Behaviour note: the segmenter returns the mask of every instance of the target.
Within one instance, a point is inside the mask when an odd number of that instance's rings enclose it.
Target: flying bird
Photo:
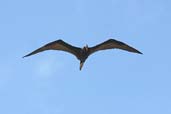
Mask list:
[[[23,58],[26,57],[36,54],[43,51],[50,50],[58,50],[68,52],[74,55],[80,62],[80,71],[82,68],[84,63],[89,56],[89,55],[93,54],[93,53],[101,50],[112,49],[120,49],[131,52],[135,53],[142,54],[141,52],[134,48],[122,42],[118,41],[114,39],[110,39],[93,47],[88,47],[88,45],[87,45],[82,48],[76,47],[69,44],[60,39],[55,41],[54,41],[47,44],[28,54],[23,57]]]

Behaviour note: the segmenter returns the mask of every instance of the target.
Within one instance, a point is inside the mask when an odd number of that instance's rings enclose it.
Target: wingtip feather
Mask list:
[[[21,58],[29,57],[28,56],[30,55],[26,55]]]
[[[143,55],[143,53],[141,52],[138,53]]]
[[[142,54],[143,54],[143,53],[137,50],[136,49],[135,53]]]

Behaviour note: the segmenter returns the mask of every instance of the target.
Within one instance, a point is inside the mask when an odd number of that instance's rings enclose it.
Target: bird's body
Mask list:
[[[80,59],[80,71],[82,68],[84,63],[89,56],[90,55],[95,52],[100,50],[113,49],[115,48],[124,50],[140,54],[142,54],[141,52],[130,46],[124,43],[113,39],[110,39],[100,44],[93,47],[88,47],[88,45],[87,45],[82,48],[76,47],[71,45],[67,43],[62,40],[58,40],[47,44],[25,56],[24,57],[30,56],[34,54],[36,54],[43,51],[50,50],[59,50],[68,52],[76,56],[79,61]]]
[[[88,57],[89,55],[89,51],[90,51],[88,47],[88,45],[87,45],[82,48],[78,59],[80,60],[80,71],[82,68],[84,63]]]

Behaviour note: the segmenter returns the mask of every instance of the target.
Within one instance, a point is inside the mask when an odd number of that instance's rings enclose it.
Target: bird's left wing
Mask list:
[[[131,52],[138,53],[139,54],[143,54],[141,52],[134,48],[124,43],[113,39],[110,39],[100,44],[93,47],[89,48],[90,52],[88,53],[91,54],[95,52],[100,50],[113,49],[120,49],[125,50]]]
[[[30,55],[36,54],[43,51],[50,50],[59,50],[68,52],[74,55],[78,58],[80,50],[81,50],[81,48],[73,46],[67,43],[62,40],[56,40],[56,41],[49,43],[45,45],[30,53],[24,56],[25,57],[32,56]]]

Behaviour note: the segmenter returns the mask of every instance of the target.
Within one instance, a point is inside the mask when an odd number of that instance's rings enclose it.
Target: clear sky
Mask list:
[[[171,114],[171,43],[171,1],[169,0],[0,0],[0,35],[1,41],[0,50],[1,54],[0,59],[0,114]],[[74,56],[64,52],[54,51],[48,51],[23,59],[23,56],[45,44],[54,40],[61,39],[76,46],[82,47],[86,44],[93,46],[110,38],[113,38],[124,42],[136,48],[145,54],[140,55],[120,50],[109,50],[96,53],[89,57],[81,71],[79,71],[79,62]]]

